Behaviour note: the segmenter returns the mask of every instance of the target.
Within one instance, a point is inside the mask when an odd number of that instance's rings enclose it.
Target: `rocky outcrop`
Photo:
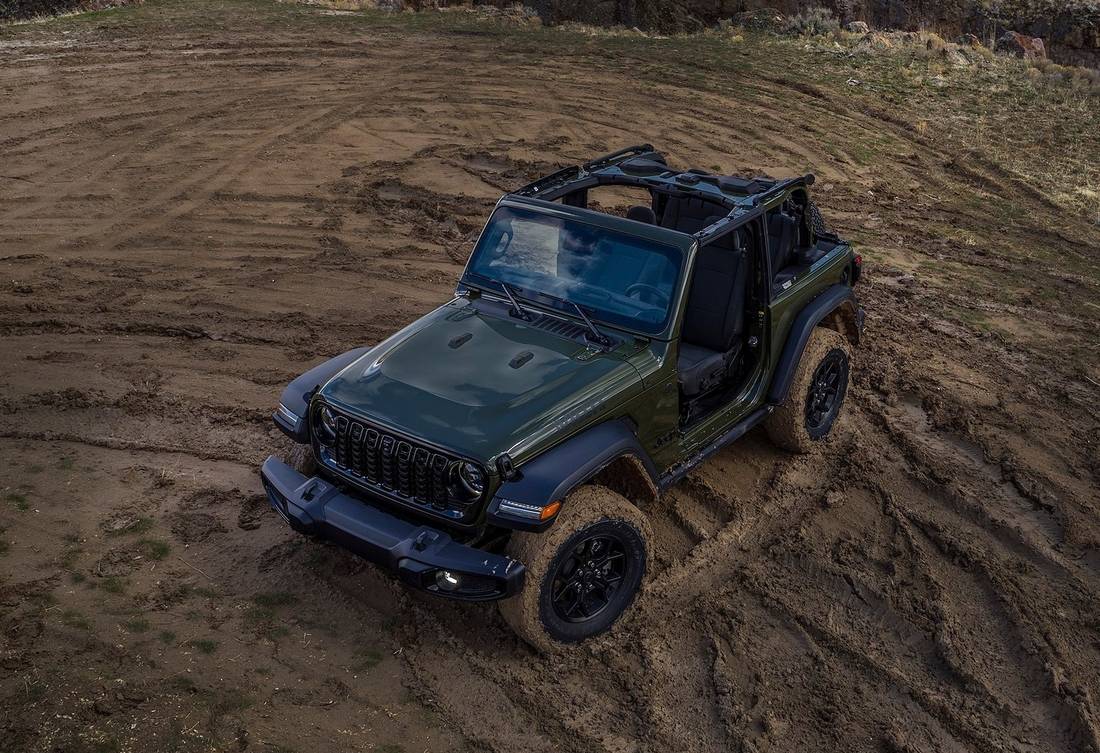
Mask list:
[[[863,21],[875,29],[932,30],[951,40],[969,32],[990,46],[1010,31],[1043,40],[1046,53],[1060,63],[1100,67],[1100,0],[527,0],[548,23],[575,20],[593,24],[634,26],[661,31],[692,31],[744,13],[773,11],[788,15],[823,6],[829,8],[842,25]],[[481,0],[495,4],[508,4],[514,0]]]
[[[1031,37],[1015,32],[1007,32],[996,41],[996,50],[1025,59],[1045,59],[1047,55],[1042,38]]]

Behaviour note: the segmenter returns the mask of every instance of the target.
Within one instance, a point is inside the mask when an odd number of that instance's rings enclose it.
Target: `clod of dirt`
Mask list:
[[[132,512],[119,512],[113,514],[101,522],[100,526],[103,531],[109,535],[116,535],[125,533],[133,530],[141,526],[144,518]]]
[[[218,519],[209,513],[197,512],[178,512],[170,516],[172,533],[182,542],[186,544],[196,543],[205,540],[213,535],[225,533],[227,529]]]
[[[244,530],[257,530],[271,511],[267,498],[262,493],[241,499],[237,523],[238,527]]]
[[[94,574],[102,578],[124,576],[132,572],[137,568],[141,558],[140,554],[132,548],[119,547],[110,550],[99,559],[93,567]]]

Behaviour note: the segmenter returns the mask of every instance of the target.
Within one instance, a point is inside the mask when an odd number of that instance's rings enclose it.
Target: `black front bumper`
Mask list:
[[[307,478],[276,458],[268,457],[261,470],[262,481],[272,507],[297,531],[327,539],[397,573],[402,582],[437,595],[463,600],[480,601],[506,598],[522,590],[525,568],[518,561],[456,542],[443,531],[404,520],[373,506],[362,498],[350,496],[321,478]],[[440,588],[437,581],[442,570],[457,578],[459,587]]]

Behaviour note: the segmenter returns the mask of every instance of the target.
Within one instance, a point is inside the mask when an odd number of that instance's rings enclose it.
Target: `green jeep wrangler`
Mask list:
[[[792,451],[805,452],[829,435],[847,392],[851,347],[859,342],[864,317],[852,291],[861,274],[861,257],[825,226],[809,195],[813,175],[786,180],[748,179],[672,169],[654,148],[644,144],[557,172],[501,198],[476,243],[452,300],[373,347],[357,348],[318,366],[289,384],[273,419],[296,444],[284,461],[271,456],[262,467],[262,480],[273,507],[295,530],[333,541],[392,570],[409,585],[443,597],[471,601],[498,600],[503,617],[519,635],[540,650],[552,650],[608,630],[632,603],[650,564],[650,532],[646,512],[662,493],[712,454],[762,422],[773,441]],[[612,199],[634,192],[641,201],[620,217],[594,209],[601,192]]]

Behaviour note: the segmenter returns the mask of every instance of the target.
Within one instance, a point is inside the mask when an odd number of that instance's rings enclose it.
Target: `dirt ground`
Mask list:
[[[140,8],[0,30],[0,750],[7,751],[749,751],[1100,751],[1100,332],[1100,210],[1095,199],[1100,103],[1057,84],[1039,85],[1015,68],[991,85],[958,73],[867,64],[785,42],[633,39],[485,24],[450,14],[391,17],[335,14],[261,2],[150,2]],[[658,535],[656,571],[629,618],[609,635],[558,658],[540,657],[513,636],[491,606],[445,604],[407,591],[350,554],[294,535],[266,508],[257,465],[284,444],[269,418],[283,384],[321,358],[379,339],[447,299],[479,227],[498,194],[547,170],[642,140],[661,145],[675,164],[781,176],[813,170],[825,216],[865,254],[868,328],[837,442],[816,456],[790,458],[756,432],[712,459],[648,511]],[[1059,172],[1057,183],[1023,176],[1024,167]]]

